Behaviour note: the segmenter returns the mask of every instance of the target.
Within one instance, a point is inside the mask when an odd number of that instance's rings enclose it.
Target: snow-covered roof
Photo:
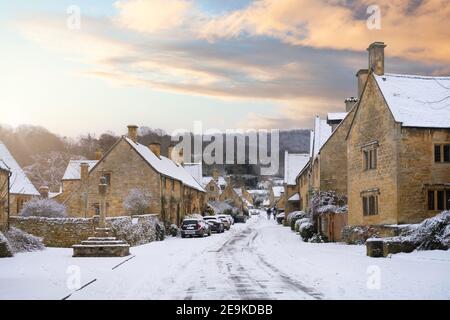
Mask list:
[[[298,201],[300,200],[300,196],[299,193],[297,193],[293,194],[290,198],[289,196],[288,201]]]
[[[254,189],[252,190],[246,190],[252,195],[267,195],[267,190]]]
[[[83,163],[87,163],[89,166],[89,171],[93,168],[98,161],[96,160],[70,160],[63,176],[62,180],[80,180],[81,178],[81,169],[80,165]]]
[[[341,121],[346,117],[347,113],[345,112],[336,112],[334,113],[328,113],[327,116],[327,120],[330,121]]]
[[[190,187],[200,191],[205,192],[204,188],[200,184],[184,167],[176,163],[170,159],[163,156],[158,157],[146,146],[136,142],[127,137],[124,137],[127,142],[137,151],[146,162],[158,172],[163,175],[167,176],[180,181],[184,184]]]
[[[321,148],[332,134],[332,126],[328,125],[326,120],[321,120],[319,116],[316,116],[314,126],[314,133],[313,152],[313,156],[317,156]]]
[[[284,194],[284,187],[282,186],[276,186],[272,187],[272,188],[274,195],[274,197],[278,198],[280,197],[283,192]]]
[[[431,77],[410,75],[386,74],[381,76],[373,75],[396,121],[407,127],[446,128],[450,128],[450,77]]]
[[[202,183],[203,187],[207,187],[205,186],[210,183],[211,180],[213,180],[213,177],[210,176],[206,176],[202,178]],[[218,179],[218,185],[221,187],[225,187],[227,184],[225,179],[221,176],[219,176]]]
[[[305,166],[308,162],[310,158],[310,154],[289,154],[287,150],[285,153],[285,167],[284,182],[289,185],[296,185],[296,177]]]
[[[202,183],[202,178],[203,174],[202,167],[202,163],[187,163],[183,164],[183,166],[196,180],[197,182]]]
[[[241,188],[240,188],[234,188],[234,192],[240,197],[242,197],[242,193],[243,195],[242,190]]]
[[[16,161],[7,148],[4,144],[0,142],[0,159],[9,169],[11,173],[10,184],[10,194],[19,194],[26,195],[39,196],[40,194],[28,178],[25,173]]]
[[[3,170],[9,171],[10,170],[9,168],[4,161],[0,159],[0,169]]]

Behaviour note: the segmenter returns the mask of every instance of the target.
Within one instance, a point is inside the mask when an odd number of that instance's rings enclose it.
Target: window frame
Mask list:
[[[378,141],[374,141],[364,145],[361,147],[363,164],[362,166],[364,171],[376,170],[378,166],[378,151],[379,145]]]
[[[450,162],[450,143],[436,143],[435,145],[434,143],[433,154],[433,162],[436,163],[440,163],[449,164]]]

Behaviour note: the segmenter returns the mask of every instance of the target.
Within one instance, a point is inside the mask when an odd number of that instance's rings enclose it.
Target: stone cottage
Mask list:
[[[282,197],[284,193],[284,186],[280,186],[276,185],[276,186],[271,185],[269,188],[269,207],[273,208],[274,207],[276,206],[279,201]]]
[[[204,188],[206,191],[206,195],[207,201],[218,201],[220,200],[220,196],[222,192],[226,187],[227,184],[225,179],[221,176],[220,177],[219,172],[216,168],[213,171],[213,176],[208,176],[202,177],[202,184]]]
[[[107,216],[120,216],[128,214],[124,208],[124,201],[132,190],[139,190],[147,195],[149,213],[159,214],[162,220],[179,224],[185,214],[196,213],[202,213],[205,206],[205,191],[198,181],[180,164],[171,159],[173,151],[169,149],[169,158],[162,156],[160,144],[152,143],[148,147],[137,142],[137,126],[128,126],[128,135],[120,138],[104,155],[100,155],[98,160],[71,161],[67,168],[62,181],[62,193],[54,198],[68,207],[69,216],[78,217],[91,217],[98,214],[99,206],[98,183],[103,176],[108,184],[107,205]]]
[[[24,204],[28,201],[35,197],[39,197],[40,195],[38,191],[30,181],[25,173],[4,144],[0,142],[0,159],[9,169],[11,173],[10,178],[9,185],[10,183],[9,190],[10,195],[8,207],[10,215],[18,215],[22,209]]]
[[[300,210],[301,206],[301,201],[298,187],[296,178],[302,169],[306,166],[310,159],[310,153],[300,154],[296,154],[290,153],[286,150],[285,154],[284,177],[284,191],[283,196],[278,203],[278,208],[281,209],[284,207],[286,216],[291,212]]]
[[[446,209],[450,209],[450,77],[433,77],[413,75],[386,74],[384,66],[384,53],[385,43],[376,42],[369,45],[369,70],[361,72],[361,81],[364,85],[347,136],[349,225],[377,225],[417,223]]]
[[[233,187],[231,181],[227,181],[227,185],[220,195],[219,200],[220,201],[222,202],[226,201],[230,203],[235,207],[239,208],[242,210],[244,209],[244,205],[243,198],[235,191],[238,189]]]
[[[7,224],[8,214],[7,210],[8,206],[9,198],[9,183],[10,171],[8,166],[0,159],[0,230],[3,230]]]

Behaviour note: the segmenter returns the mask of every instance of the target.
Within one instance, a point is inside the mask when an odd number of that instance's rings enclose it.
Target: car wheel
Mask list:
[[[186,235],[182,234],[181,235],[182,238],[186,238]]]

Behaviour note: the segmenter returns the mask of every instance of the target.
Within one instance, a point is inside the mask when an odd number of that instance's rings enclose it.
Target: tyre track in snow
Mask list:
[[[246,300],[283,299],[321,299],[322,295],[313,288],[307,286],[297,280],[290,277],[281,271],[268,261],[259,251],[255,241],[260,235],[259,230],[252,227],[255,222],[248,222],[252,224],[248,228],[237,234],[232,238],[224,243],[221,248],[217,251],[217,263],[222,272],[227,273],[227,277],[232,281],[235,290],[240,299]]]

